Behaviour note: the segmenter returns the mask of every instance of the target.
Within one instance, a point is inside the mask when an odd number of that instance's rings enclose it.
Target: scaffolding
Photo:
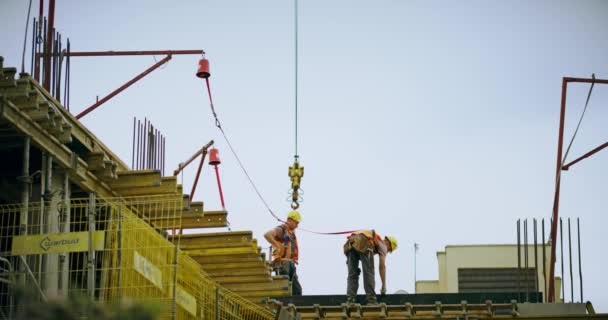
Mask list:
[[[179,229],[184,201],[182,197],[173,195],[122,198],[96,198],[93,193],[87,199],[66,199],[51,196],[48,201],[19,204],[0,205],[0,317],[10,318],[28,305],[14,299],[14,288],[30,288],[38,301],[76,296],[88,296],[91,300],[109,304],[138,303],[153,305],[161,310],[159,319],[274,319],[273,312],[238,295],[214,282],[195,260],[179,249],[180,235],[173,230]]]

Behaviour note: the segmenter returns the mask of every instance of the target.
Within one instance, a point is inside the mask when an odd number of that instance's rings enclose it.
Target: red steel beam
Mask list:
[[[136,82],[171,59],[172,57],[171,55],[167,55],[166,57],[155,64],[137,76],[135,77],[125,84],[111,93],[77,115],[76,120],[81,118],[95,109],[101,105]]]
[[[575,160],[567,164],[562,167],[562,170],[566,171],[567,170],[573,165],[582,160],[589,157],[594,154],[598,152],[607,147],[608,147],[608,142],[605,143],[583,155]]]
[[[48,18],[49,18],[48,22],[48,26],[45,46],[44,67],[44,78],[43,87],[48,91],[50,91],[51,65],[51,59],[52,41],[54,24],[55,4],[55,0],[49,0]]]
[[[123,56],[146,55],[178,55],[201,54],[206,53],[202,50],[153,50],[149,51],[102,51],[80,52],[71,52],[65,56],[78,56],[82,57],[89,56]]]
[[[551,249],[550,268],[549,283],[548,302],[554,302],[555,298],[554,289],[554,278],[556,255],[557,227],[559,212],[559,203],[561,180],[563,141],[564,127],[566,106],[567,86],[569,82],[582,83],[593,83],[608,84],[608,80],[603,79],[585,78],[564,77],[562,81],[562,90],[560,112],[560,120],[558,136],[558,143],[556,171],[556,182],[553,209],[551,231]]]

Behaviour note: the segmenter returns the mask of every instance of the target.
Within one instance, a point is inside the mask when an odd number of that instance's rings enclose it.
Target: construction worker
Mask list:
[[[393,252],[397,247],[397,242],[395,238],[387,235],[384,239],[373,230],[361,230],[352,233],[344,245],[344,252],[347,258],[348,273],[347,282],[347,303],[355,303],[359,282],[359,275],[361,271],[359,268],[359,261],[361,261],[363,272],[363,282],[367,300],[367,304],[377,304],[375,289],[374,255],[378,253],[379,259],[379,272],[382,283],[381,293],[383,296],[386,292],[386,256],[388,252]]]
[[[298,262],[298,245],[296,237],[295,230],[301,220],[301,215],[296,211],[291,211],[287,216],[287,221],[283,224],[269,231],[264,234],[265,239],[272,245],[273,251],[273,260],[271,265],[276,270],[278,275],[287,275],[292,285],[292,295],[297,296],[302,295],[302,290],[296,271],[296,265]]]

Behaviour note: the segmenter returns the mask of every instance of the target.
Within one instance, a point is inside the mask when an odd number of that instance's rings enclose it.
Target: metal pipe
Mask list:
[[[33,24],[32,39],[31,56],[30,75],[34,76],[33,75],[34,71],[34,58],[36,51],[36,43],[37,29],[36,31],[37,26],[37,22],[36,18],[33,18]]]
[[[194,197],[194,195],[197,185],[200,175],[201,171],[205,158],[207,152],[205,150],[202,155],[201,160],[198,167],[197,173],[195,177],[194,183],[193,183],[190,195],[190,203],[193,201]]]
[[[48,19],[44,18],[43,25],[42,42],[40,45],[43,57],[46,53],[46,48],[47,28],[47,20]],[[41,80],[44,75],[47,71],[46,72],[46,67],[43,60],[42,62],[41,69],[40,79],[35,79],[39,82],[43,82]]]
[[[30,176],[29,171],[30,153],[31,137],[27,135],[24,139],[23,155],[22,166],[22,174],[21,178],[22,186],[21,202],[22,202],[20,213],[19,228],[19,235],[26,235],[28,232],[29,199],[29,192],[30,186],[32,179]],[[19,266],[20,274],[23,274],[25,266],[21,264]],[[19,280],[24,286],[26,278],[24,277]],[[23,258],[25,257],[21,256]]]
[[[578,244],[578,251],[579,269],[580,289],[580,302],[583,303],[583,277],[582,272],[581,253],[581,247],[580,242],[581,244],[580,237],[580,220],[581,219],[577,218],[577,224]]]
[[[172,311],[172,316],[173,320],[177,319],[176,318],[177,312],[177,292],[176,294],[177,288],[177,282],[178,276],[177,278],[178,268],[178,259],[179,249],[178,251],[179,243],[179,239],[178,237],[178,242],[174,244],[174,254],[173,261],[174,269],[173,280],[173,284]]]
[[[147,134],[149,125],[147,118],[145,118],[144,121],[144,128],[143,137],[144,141],[143,146],[144,147],[143,152],[143,158],[142,165],[143,163],[142,169],[148,169],[147,164],[147,160],[148,146],[149,142]]]
[[[14,281],[15,280],[13,275],[14,275],[13,271],[14,271],[12,264],[9,260],[3,257],[0,257],[0,261],[8,265],[8,269],[7,269],[9,273],[8,278],[8,284],[15,284]],[[13,294],[11,293],[11,289],[10,285],[6,287],[8,288],[6,293],[8,297],[8,319],[13,319],[12,313],[14,308],[13,303]]]
[[[130,168],[134,168],[135,160],[135,139],[136,123],[136,119],[134,116],[133,127],[133,131],[132,148],[132,167]]]
[[[70,67],[70,59],[69,55],[70,51],[70,42],[68,37],[67,42],[67,53],[68,55],[66,59],[66,75],[64,97],[64,105],[67,109],[69,112],[70,108],[69,106],[70,102],[70,72],[71,68]]]
[[[559,221],[560,229],[560,253],[561,259],[560,257],[561,262],[561,266],[562,284],[562,301],[565,301],[565,288],[564,284],[565,284],[564,274],[563,255],[563,227],[562,220],[560,217]]]
[[[137,141],[137,168],[135,169],[140,169],[141,167],[141,155],[142,141],[141,139],[142,125],[140,120],[138,120],[138,124]]]
[[[571,234],[571,227],[570,218],[568,218],[568,235],[569,255],[569,265],[570,269],[571,295],[571,302],[574,302],[573,295],[573,280],[572,261],[572,253]]]
[[[179,164],[177,169],[174,171],[173,175],[176,176],[188,165],[199,155],[203,153],[206,153],[208,148],[213,145],[214,141],[212,139],[210,142],[205,145],[198,151],[185,162]]]
[[[544,287],[543,285],[544,290],[544,294],[543,301],[547,301],[547,281],[546,276],[547,278],[546,267],[546,254],[545,249],[546,245],[545,234],[545,230],[544,217],[542,220],[542,241],[543,269],[543,281]]]
[[[562,166],[562,154],[563,142],[564,124],[566,105],[567,85],[569,82],[590,83],[608,84],[608,80],[591,78],[582,78],[564,77],[562,80],[562,90],[560,110],[560,122],[558,136],[558,147],[556,173],[556,183],[553,207],[553,218],[551,230],[551,243],[555,244],[557,239],[556,235],[557,231],[557,219],[559,215],[560,178]],[[556,255],[556,246],[552,244],[551,251],[549,285],[549,302],[554,302],[554,278]],[[575,163],[570,163],[567,167],[568,167]]]
[[[526,290],[526,302],[529,302],[529,282],[528,278],[529,274],[528,254],[528,230],[527,219],[525,219],[524,222],[524,267],[525,271],[524,275]]]
[[[70,186],[69,175],[66,169],[64,173],[63,199],[64,203],[63,208],[62,220],[60,224],[61,229],[60,232],[63,233],[70,232],[71,211],[70,200],[71,195]],[[59,288],[61,291],[63,296],[67,296],[67,293],[69,281],[69,254],[65,253],[60,254],[59,269]]]
[[[521,219],[518,219],[516,224],[517,236],[517,268],[516,277],[517,287],[518,297],[518,301],[521,302],[521,291],[522,293],[521,286]]]
[[[22,263],[29,276],[31,277],[34,284],[38,290],[40,294],[43,301],[45,302],[48,300],[47,299],[36,278],[33,273],[29,267],[25,258],[23,257],[25,256],[20,256],[21,260]]]
[[[56,0],[49,0],[48,23],[46,43],[45,58],[45,77],[43,87],[50,93],[50,79],[51,73],[49,72],[51,67],[51,50],[54,27],[55,2]]]
[[[31,182],[31,178],[29,172],[30,151],[31,139],[30,135],[24,138],[22,169],[21,183],[22,181],[22,193],[21,198],[22,206],[20,214],[20,222],[19,235],[26,235],[27,233],[28,220],[29,200],[29,190]]]
[[[538,258],[537,233],[537,221],[535,217],[533,220],[533,226],[534,246],[534,261],[535,277],[534,275],[535,281],[535,292],[538,292],[539,285],[538,274]]]
[[[117,257],[117,287],[121,289],[121,281],[122,259],[123,242],[122,233],[122,203],[118,207],[118,221],[117,240],[118,244]],[[123,290],[117,290],[118,298],[117,302],[120,302],[122,297],[121,292]]]
[[[95,231],[95,220],[96,198],[95,193],[91,192],[89,195],[88,218],[88,245],[87,268],[88,277],[87,282],[87,288],[88,294],[91,299],[94,299],[95,295],[95,259],[94,242],[93,235]]]
[[[219,302],[220,296],[219,291],[219,287],[216,287],[215,302],[215,320],[219,320],[221,319],[220,314],[220,306]]]
[[[565,77],[562,79],[566,82],[570,82],[587,83],[591,83],[608,84],[608,80],[604,79],[583,78],[581,78],[569,77]]]
[[[102,104],[109,100],[124,90],[162,65],[171,59],[172,57],[171,55],[167,55],[166,57],[132,79],[128,82],[97,102],[77,115],[75,119],[79,119],[94,110]]]
[[[569,170],[570,167],[575,164],[584,159],[589,157],[607,147],[608,147],[608,142],[607,142],[603,144],[586,153],[573,161],[563,166],[562,165],[562,170]]]
[[[202,54],[206,53],[202,50],[152,50],[150,51],[101,51],[79,52],[74,52],[70,53],[70,56],[79,56],[83,57],[92,56],[123,56],[146,55],[181,55]]]
[[[150,165],[150,169],[155,169],[155,146],[156,144],[155,137],[156,139],[155,134],[156,128],[155,130],[154,126],[151,126],[150,135],[150,155],[149,159]]]
[[[224,209],[225,211],[225,206],[223,194],[219,176],[218,165],[214,165],[215,171],[218,187],[220,198],[223,211]]]
[[[562,154],[565,114],[566,105],[567,83],[566,77],[562,79],[562,91],[560,113],[560,120],[558,136],[558,146],[556,163],[555,190],[553,208],[551,235],[551,243],[555,245],[557,238],[557,228],[559,205],[559,199],[561,179]],[[556,256],[555,255],[556,247],[552,245],[551,250],[550,270],[549,279],[549,302],[554,302],[554,272]]]

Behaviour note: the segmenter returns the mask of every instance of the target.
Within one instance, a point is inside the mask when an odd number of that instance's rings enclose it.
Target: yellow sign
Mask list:
[[[196,317],[197,307],[197,303],[195,297],[190,294],[181,287],[178,284],[176,292],[176,301],[178,305],[179,305],[185,310],[191,314]]]
[[[59,233],[35,235],[15,236],[13,239],[11,255],[26,255],[39,254],[56,253],[79,252],[89,251],[88,231],[80,232]],[[93,250],[104,250],[105,231],[93,231]]]
[[[134,251],[134,269],[138,272],[151,282],[156,286],[161,289],[163,288],[162,283],[162,274],[160,269],[136,251]]]

